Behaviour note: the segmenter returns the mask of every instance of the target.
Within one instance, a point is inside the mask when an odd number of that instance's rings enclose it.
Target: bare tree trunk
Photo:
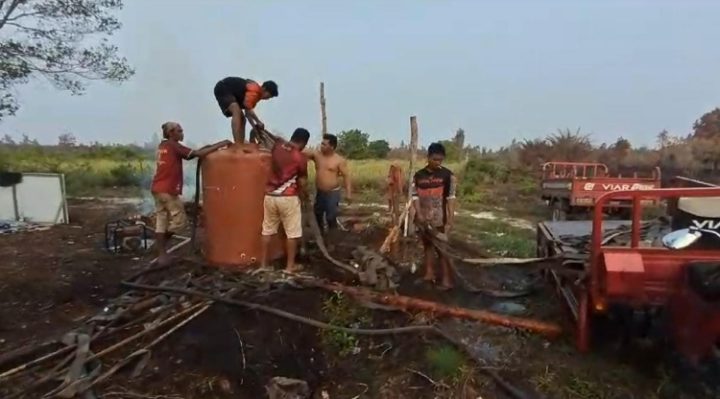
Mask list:
[[[410,163],[408,171],[408,200],[411,197],[412,183],[414,172],[418,142],[418,129],[416,116],[410,116],[410,123],[411,136],[410,143]],[[405,227],[404,236],[407,237],[409,233],[413,228],[413,224],[414,212],[412,207],[407,214],[405,221]]]
[[[326,103],[324,86],[324,82],[320,82],[320,99],[321,113],[322,133],[323,135],[328,134],[327,126]]]

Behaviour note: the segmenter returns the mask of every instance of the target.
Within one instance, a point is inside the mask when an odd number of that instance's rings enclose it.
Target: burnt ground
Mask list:
[[[0,235],[0,328],[0,350],[6,350],[14,344],[52,338],[57,334],[72,328],[85,317],[94,315],[106,301],[120,293],[118,281],[144,267],[143,263],[130,256],[111,255],[103,250],[105,223],[133,211],[132,207],[115,206],[109,207],[99,203],[81,202],[69,204],[72,224],[54,226],[51,230]]]
[[[264,384],[275,375],[306,380],[316,398],[509,398],[481,369],[483,365],[497,371],[502,378],[525,391],[530,398],[704,398],[717,397],[703,392],[696,374],[681,370],[666,349],[647,345],[619,346],[609,339],[590,355],[577,354],[570,333],[553,342],[525,332],[471,322],[435,319],[433,315],[368,310],[341,296],[318,290],[288,288],[244,293],[243,298],[327,322],[381,328],[433,321],[470,345],[477,359],[460,354],[450,343],[432,333],[369,337],[339,335],[263,313],[217,304],[156,347],[142,376],[131,380],[127,372],[119,373],[96,391],[103,397],[210,398],[265,398]],[[74,202],[70,206],[72,224],[43,231],[0,236],[0,353],[25,345],[57,339],[103,309],[109,300],[123,292],[118,282],[144,268],[146,263],[132,255],[112,255],[103,250],[105,222],[134,212],[134,208],[90,202]],[[493,289],[517,289],[534,283],[534,293],[511,301],[462,291],[441,292],[414,283],[417,276],[405,271],[399,293],[466,307],[491,310],[566,324],[568,319],[552,289],[537,280],[538,272],[524,268],[460,268],[467,278],[481,286]],[[384,229],[370,227],[358,233],[343,235],[334,252],[341,258],[359,244],[377,249],[385,236]],[[343,277],[314,253],[306,261],[316,273],[334,278]],[[455,244],[466,256],[476,255],[472,246]],[[418,249],[411,245],[402,256],[413,258]],[[2,380],[0,394],[12,388]],[[41,392],[30,392],[21,397],[37,398]],[[16,386],[29,380],[17,379]]]

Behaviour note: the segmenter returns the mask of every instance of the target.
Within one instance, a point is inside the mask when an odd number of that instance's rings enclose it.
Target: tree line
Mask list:
[[[692,126],[692,132],[684,136],[674,135],[665,130],[657,134],[655,146],[633,146],[627,138],[620,137],[613,142],[594,145],[589,134],[585,134],[579,129],[560,129],[546,137],[522,140],[513,140],[509,145],[496,149],[491,149],[467,145],[465,131],[460,127],[448,139],[439,141],[445,145],[448,161],[463,161],[475,157],[500,160],[511,169],[538,169],[543,162],[554,161],[590,161],[606,163],[614,173],[631,173],[635,171],[648,171],[657,166],[665,170],[680,171],[686,174],[699,174],[711,172],[720,172],[720,107],[702,115]],[[28,148],[36,152],[52,152],[65,151],[68,155],[79,154],[86,156],[111,156],[148,157],[152,155],[160,140],[157,132],[152,134],[149,141],[142,144],[104,144],[97,142],[86,144],[81,143],[70,132],[59,135],[56,146],[41,146],[38,141],[26,135],[17,140],[6,134],[0,138],[0,147]],[[384,139],[372,140],[370,134],[359,129],[349,129],[338,133],[338,151],[350,159],[408,159],[410,150],[404,141],[394,148]],[[419,157],[424,154],[425,149],[421,146],[418,150]]]

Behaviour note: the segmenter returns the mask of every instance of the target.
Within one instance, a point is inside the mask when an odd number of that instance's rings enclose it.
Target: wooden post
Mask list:
[[[413,178],[416,159],[416,155],[418,143],[418,129],[416,116],[410,116],[410,132],[411,136],[410,143],[410,163],[408,171],[408,201],[411,195],[412,180]],[[413,229],[413,223],[414,213],[412,207],[406,215],[405,223],[404,236],[408,237],[409,231]]]
[[[321,116],[322,135],[328,134],[327,126],[326,103],[324,87],[324,82],[320,82],[320,96]]]
[[[393,162],[389,168],[388,177],[388,185],[387,189],[388,193],[388,203],[392,221],[392,226],[399,226],[401,221],[400,219],[401,209],[401,197],[404,185],[402,180],[403,178],[403,172],[402,167]]]

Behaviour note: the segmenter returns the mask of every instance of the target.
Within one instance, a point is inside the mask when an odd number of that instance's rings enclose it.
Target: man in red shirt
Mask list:
[[[233,136],[236,143],[243,143],[245,139],[245,129],[246,119],[249,119],[251,124],[261,130],[265,127],[253,110],[260,100],[266,100],[278,96],[278,87],[276,83],[272,81],[266,81],[261,85],[252,80],[235,77],[226,77],[218,82],[214,89],[214,94],[223,114],[227,117],[231,117],[231,127]]]
[[[272,235],[277,234],[280,223],[283,225],[287,239],[286,246],[286,253],[287,257],[285,270],[290,273],[298,271],[295,262],[298,239],[302,237],[301,198],[303,202],[307,200],[306,186],[307,178],[307,158],[302,152],[309,139],[309,132],[303,128],[299,128],[294,131],[289,142],[279,140],[272,149],[272,172],[266,188],[266,194],[264,200],[264,216],[262,230],[261,268],[267,268],[267,254]]]
[[[196,150],[192,150],[179,142],[185,138],[181,125],[175,122],[167,122],[162,125],[163,141],[158,145],[156,171],[150,188],[156,203],[156,245],[158,249],[158,264],[167,265],[170,260],[166,251],[166,240],[186,226],[186,220],[184,206],[180,197],[182,193],[183,179],[182,161],[198,157],[200,158],[232,143],[227,140]]]

